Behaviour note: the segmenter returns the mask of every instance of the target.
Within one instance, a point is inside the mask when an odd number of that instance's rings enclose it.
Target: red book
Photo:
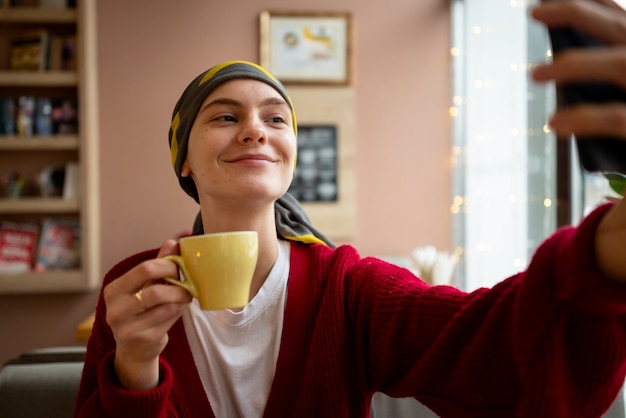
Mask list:
[[[80,263],[80,228],[77,221],[50,219],[45,219],[43,223],[35,268],[36,271],[59,270],[64,270],[78,268]]]
[[[4,222],[0,223],[0,273],[20,273],[29,271],[33,268],[36,247],[39,229],[37,225],[24,223],[10,222]]]

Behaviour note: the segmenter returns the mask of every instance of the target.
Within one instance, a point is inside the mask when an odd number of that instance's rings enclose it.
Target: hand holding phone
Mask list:
[[[576,138],[579,156],[582,165],[587,171],[594,172],[617,173],[626,174],[626,140],[619,138],[592,136]],[[626,92],[613,84],[603,83],[569,83],[557,86],[557,94],[564,105],[568,107],[581,103],[601,103],[622,102],[626,107]],[[573,28],[567,27],[549,28],[548,30],[554,58],[569,48],[606,48],[606,44]],[[541,0],[545,2],[557,0]]]

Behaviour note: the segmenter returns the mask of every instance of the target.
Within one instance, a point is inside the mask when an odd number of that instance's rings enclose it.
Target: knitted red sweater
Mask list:
[[[594,266],[592,243],[597,222],[608,207],[600,208],[578,227],[559,230],[538,249],[527,271],[508,279],[493,288],[467,294],[448,286],[431,287],[414,277],[409,271],[373,258],[361,258],[349,245],[333,250],[324,246],[293,243],[285,320],[275,377],[266,408],[265,417],[367,417],[372,394],[378,390],[397,397],[413,396],[442,417],[598,417],[610,406],[626,376],[626,287],[604,281]],[[193,361],[181,320],[171,328],[169,343],[161,357],[162,383],[151,391],[129,392],[116,386],[113,365],[115,342],[105,320],[105,308],[101,296],[88,349],[75,415],[83,417],[214,417]],[[156,256],[154,250],[132,256],[114,267],[105,277],[104,285],[142,261]]]

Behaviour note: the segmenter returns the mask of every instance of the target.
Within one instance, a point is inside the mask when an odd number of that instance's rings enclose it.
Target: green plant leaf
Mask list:
[[[626,176],[621,174],[613,173],[608,173],[604,175],[608,179],[610,188],[620,196],[624,196],[626,189]]]

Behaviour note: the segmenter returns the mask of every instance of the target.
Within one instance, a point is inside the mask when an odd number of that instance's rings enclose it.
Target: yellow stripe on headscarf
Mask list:
[[[170,147],[172,162],[172,166],[176,167],[175,166],[178,153],[179,143],[178,145],[177,130],[180,123],[180,112],[177,112],[173,119],[171,124],[172,136],[171,147]]]
[[[301,242],[307,244],[317,244],[328,245],[326,242],[311,234],[305,234],[307,235],[297,236],[286,236],[282,237],[290,241],[296,241]]]

